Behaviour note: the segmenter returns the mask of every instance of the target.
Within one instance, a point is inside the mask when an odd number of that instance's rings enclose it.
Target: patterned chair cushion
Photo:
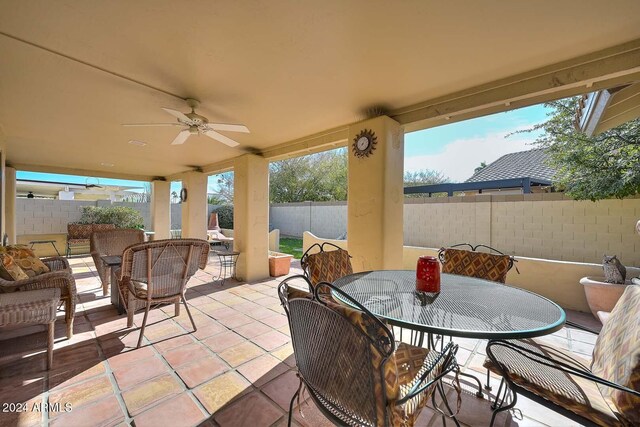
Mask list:
[[[22,245],[12,245],[6,247],[7,253],[12,256],[14,261],[24,272],[29,277],[34,277],[40,274],[46,273],[50,271],[49,267],[42,262],[35,254],[32,250]]]
[[[320,282],[325,281],[331,283],[340,278],[353,273],[349,255],[348,252],[342,249],[320,252],[308,255],[305,264],[311,282],[314,286]]]
[[[109,230],[113,230],[117,227],[113,224],[91,224],[92,226],[91,232],[105,231]]]
[[[0,275],[3,279],[11,281],[24,280],[30,278],[14,261],[13,257],[7,253],[0,253]]]
[[[619,426],[623,425],[600,392],[596,383],[537,363],[509,348],[494,345],[491,350],[496,358],[507,370],[506,376],[515,384],[587,419],[601,426]],[[545,344],[544,339],[533,340],[532,339],[512,341],[513,343],[547,357],[574,366],[580,369],[588,369],[589,362],[574,355],[560,350],[554,344]],[[490,359],[486,357],[484,367],[499,375],[503,375],[502,370],[495,366]]]
[[[443,273],[454,274],[483,279],[501,283],[505,283],[507,274],[509,269],[510,259],[509,255],[498,255],[472,251],[449,248],[444,251]]]
[[[594,374],[614,383],[627,387],[633,390],[640,390],[640,286],[629,285],[610,314],[608,320],[604,325],[595,344],[591,369]],[[605,398],[610,399],[623,417],[632,425],[640,425],[640,399],[628,393],[601,385],[600,389]]]

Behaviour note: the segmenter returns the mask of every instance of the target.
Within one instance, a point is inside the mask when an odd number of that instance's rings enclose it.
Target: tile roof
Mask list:
[[[507,154],[494,161],[465,181],[466,182],[478,182],[505,179],[518,178],[529,178],[541,180],[551,181],[555,173],[554,169],[548,166],[545,162],[548,156],[543,149],[534,149],[531,150]]]

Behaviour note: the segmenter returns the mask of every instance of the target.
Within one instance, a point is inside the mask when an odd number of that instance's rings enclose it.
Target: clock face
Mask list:
[[[363,151],[367,149],[370,143],[368,138],[364,136],[361,136],[357,141],[356,145],[358,150]]]
[[[372,154],[373,150],[375,150],[375,146],[377,142],[377,138],[372,130],[364,129],[354,138],[352,146],[355,157],[367,157]]]

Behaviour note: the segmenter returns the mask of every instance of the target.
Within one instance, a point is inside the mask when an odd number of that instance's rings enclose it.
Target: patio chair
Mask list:
[[[208,259],[209,245],[206,241],[197,239],[167,239],[132,245],[125,249],[122,259],[122,268],[120,274],[120,286],[128,291],[127,316],[128,314],[127,327],[132,327],[135,308],[138,301],[145,303],[145,312],[140,332],[137,348],[141,345],[148,316],[151,305],[162,303],[175,303],[175,315],[179,316],[179,302],[183,302],[195,332],[197,328],[185,299],[185,291],[187,282],[198,270],[206,267]]]
[[[488,343],[485,367],[503,377],[493,408],[492,424],[499,412],[507,410],[515,406],[519,394],[550,408],[583,425],[618,426],[640,425],[640,316],[640,287],[629,285],[614,308],[596,340],[591,364],[580,358],[537,340],[493,340]],[[597,332],[578,327],[593,333]]]
[[[306,277],[298,275],[288,278],[279,285],[278,292],[289,322],[300,386],[291,399],[289,410],[289,426],[292,420],[294,401],[299,398],[302,387],[306,386],[310,396],[324,415],[337,425],[368,426],[411,426],[436,388],[445,402],[442,378],[450,372],[458,373],[458,367],[455,361],[457,346],[451,342],[442,353],[401,343],[396,349],[392,332],[378,319],[365,308],[329,283],[321,282],[315,286],[313,294],[289,286],[290,282],[304,280],[311,286]],[[338,292],[350,301],[356,309],[329,302],[319,297],[319,292]],[[457,424],[454,414],[449,410],[450,415]]]
[[[66,258],[62,257],[43,258],[41,261],[49,268],[49,272],[43,273],[27,279],[13,281],[0,278],[0,292],[30,291],[35,290],[56,288],[60,289],[60,301],[64,306],[65,312],[66,332],[67,338],[72,338],[73,334],[73,325],[76,307],[77,296],[75,280]]]
[[[301,266],[310,283],[314,286],[321,282],[327,282],[332,283],[337,279],[353,273],[350,257],[347,251],[329,242],[319,244],[317,243],[309,247],[301,257]],[[326,251],[325,246],[333,247],[334,249]],[[317,248],[318,252],[310,253]]]
[[[92,233],[90,237],[90,252],[101,281],[103,290],[103,295],[107,295],[111,278],[107,268],[101,260],[101,256],[122,256],[124,249],[131,245],[144,242],[144,231],[137,229],[113,229],[115,230],[97,231]]]
[[[508,271],[514,266],[515,259],[511,256],[506,255],[495,249],[482,244],[474,246],[468,243],[464,243],[445,248],[441,248],[437,255],[442,265],[442,272],[447,273],[479,278],[496,282],[505,283]],[[477,252],[477,249],[483,247],[498,254],[494,254],[481,252]],[[468,246],[471,250],[458,249],[454,249],[463,246]]]

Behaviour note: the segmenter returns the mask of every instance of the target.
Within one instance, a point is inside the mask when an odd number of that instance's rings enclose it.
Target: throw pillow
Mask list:
[[[7,253],[12,256],[14,261],[23,271],[29,277],[33,277],[50,271],[50,269],[37,257],[33,251],[25,246],[19,245],[7,246]]]
[[[29,278],[25,272],[15,263],[12,256],[6,253],[0,253],[0,278],[10,281],[24,280]]]

